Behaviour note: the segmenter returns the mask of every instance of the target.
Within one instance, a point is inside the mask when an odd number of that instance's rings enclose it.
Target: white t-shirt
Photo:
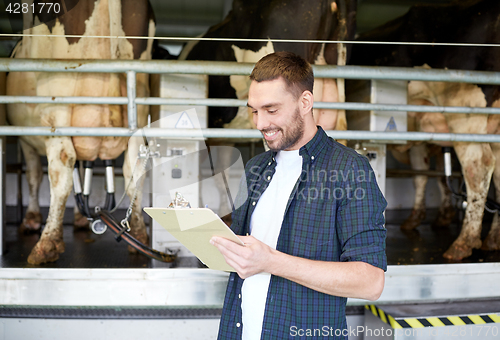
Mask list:
[[[290,151],[279,151],[276,156],[276,169],[269,185],[260,198],[251,217],[250,226],[251,235],[276,250],[277,242],[281,228],[286,207],[291,193],[299,177],[302,170],[302,158],[299,154],[299,150],[294,150]],[[242,336],[242,340],[249,340],[260,339],[262,330],[262,326],[266,301],[271,275],[267,273],[261,273],[248,278],[244,280],[242,288],[242,299],[241,303],[242,311],[242,321],[243,325]]]

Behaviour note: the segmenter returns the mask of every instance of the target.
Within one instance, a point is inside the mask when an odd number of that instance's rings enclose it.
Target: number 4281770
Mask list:
[[[59,3],[39,3],[35,4],[23,3],[9,3],[6,8],[6,12],[17,14],[26,13],[38,14],[45,13],[49,14],[54,13],[58,14],[61,10],[61,7]]]

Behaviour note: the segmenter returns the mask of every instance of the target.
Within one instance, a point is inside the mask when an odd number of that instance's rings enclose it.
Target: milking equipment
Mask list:
[[[459,209],[466,210],[467,206],[467,194],[465,186],[465,183],[462,183],[458,191],[454,188],[451,182],[452,174],[452,162],[451,147],[443,147],[442,149],[444,160],[444,172],[446,180],[447,186],[451,192],[453,196],[457,199],[457,206]],[[500,204],[494,200],[487,197],[486,200],[484,209],[491,213],[496,213],[500,214]]]
[[[207,150],[201,132],[198,138],[169,139],[163,138],[146,138],[146,127],[137,132],[130,138],[127,151],[130,157],[133,181],[137,181],[147,174],[151,183],[151,200],[153,206],[166,207],[175,199],[175,193],[181,189],[183,197],[197,206],[200,200],[200,150]],[[92,184],[93,162],[85,161],[83,165],[84,169],[84,183],[82,188],[77,164],[73,173],[75,200],[80,212],[89,219],[92,231],[97,234],[103,234],[108,228],[115,233],[118,242],[122,239],[141,253],[161,262],[171,262],[176,258],[176,254],[183,257],[195,257],[157,223],[153,220],[151,231],[152,246],[144,245],[129,234],[130,229],[129,220],[137,193],[137,188],[132,198],[125,218],[118,222],[113,215],[116,205],[115,198],[113,161],[105,161],[106,199],[104,207],[95,207],[93,212],[89,205],[89,197]],[[193,129],[199,130],[207,127],[207,107],[190,108],[183,106],[168,106],[162,105],[160,111],[160,119],[149,124],[150,127]],[[180,75],[162,74],[160,82],[160,97],[187,98],[207,98],[208,91],[206,75]],[[130,183],[126,184],[121,202]]]
[[[114,238],[118,241],[123,240],[139,252],[151,258],[164,262],[172,262],[175,258],[175,254],[167,254],[157,251],[142,243],[129,234],[130,228],[128,220],[132,212],[132,207],[134,203],[134,199],[132,199],[125,218],[119,223],[113,215],[117,206],[114,194],[114,178],[113,163],[110,159],[105,161],[106,175],[106,200],[103,208],[96,206],[93,211],[89,206],[89,197],[91,192],[93,169],[93,162],[87,161],[83,162],[84,172],[84,184],[82,189],[81,181],[79,171],[78,162],[75,163],[75,167],[73,171],[73,177],[75,200],[80,213],[88,219],[93,232],[99,235],[104,233],[108,228],[116,234]],[[121,200],[122,200],[126,192],[126,189]]]

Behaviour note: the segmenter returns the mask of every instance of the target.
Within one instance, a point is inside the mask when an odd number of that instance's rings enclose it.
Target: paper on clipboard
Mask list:
[[[216,247],[209,242],[213,236],[221,236],[241,245],[245,245],[224,222],[211,210],[207,208],[144,208],[144,211],[175,237],[179,241],[205,264],[211,269],[226,271],[235,271],[232,267],[227,264],[223,256]]]

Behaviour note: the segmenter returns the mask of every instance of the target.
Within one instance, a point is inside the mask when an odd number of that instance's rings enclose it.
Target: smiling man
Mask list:
[[[299,56],[289,52],[277,52],[264,57],[256,64],[251,76],[248,105],[252,109],[255,124],[262,133],[270,150],[251,159],[245,167],[246,188],[240,189],[231,228],[241,238],[245,247],[215,236],[211,241],[225,257],[227,263],[238,271],[230,275],[219,331],[219,339],[277,339],[292,338],[308,330],[312,337],[329,337],[347,340],[345,306],[348,297],[376,300],[382,292],[386,267],[385,242],[386,233],[383,212],[387,204],[379,189],[367,159],[329,138],[313,119],[313,74],[311,66]]]

